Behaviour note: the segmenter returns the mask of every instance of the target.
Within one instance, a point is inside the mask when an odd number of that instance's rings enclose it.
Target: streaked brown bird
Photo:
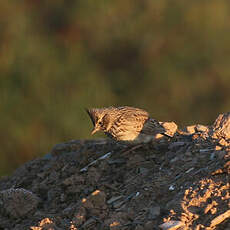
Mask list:
[[[136,143],[145,143],[153,140],[156,134],[163,134],[164,136],[165,131],[164,127],[156,120],[152,118],[150,118],[148,112],[142,109],[126,106],[121,107],[96,108],[86,109],[87,112],[91,119],[93,123],[94,127],[91,134],[96,133],[98,131],[102,131],[108,136],[113,139],[117,141]]]

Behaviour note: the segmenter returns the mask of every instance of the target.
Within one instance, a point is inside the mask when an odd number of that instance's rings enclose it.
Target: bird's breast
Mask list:
[[[118,141],[132,141],[136,139],[138,136],[140,134],[134,131],[131,131],[122,129],[118,129],[114,130],[115,129],[110,129],[110,132],[106,134],[108,135],[106,136],[110,136],[109,137],[114,139]]]

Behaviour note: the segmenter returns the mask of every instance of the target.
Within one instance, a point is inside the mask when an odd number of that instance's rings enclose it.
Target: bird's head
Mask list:
[[[91,119],[92,123],[93,123],[94,127],[91,133],[92,135],[98,131],[101,131],[106,132],[108,129],[110,118],[109,114],[107,113],[106,109],[98,109],[95,108],[91,109],[86,109],[86,111]]]

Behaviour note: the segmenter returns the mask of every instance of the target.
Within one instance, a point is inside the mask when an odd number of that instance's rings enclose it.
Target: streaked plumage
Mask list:
[[[149,117],[149,114],[145,110],[127,106],[119,107],[98,108],[88,109],[86,110],[90,117],[93,123],[94,127],[92,134],[98,131],[102,131],[108,136],[116,140],[116,141],[133,142],[138,143],[151,141],[155,135],[161,133],[162,135],[165,131],[164,127],[160,125],[158,121],[154,119]]]

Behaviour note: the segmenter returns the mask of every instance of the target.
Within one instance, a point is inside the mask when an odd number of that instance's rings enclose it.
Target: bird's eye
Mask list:
[[[100,122],[97,124],[102,125],[102,121],[98,121]]]

